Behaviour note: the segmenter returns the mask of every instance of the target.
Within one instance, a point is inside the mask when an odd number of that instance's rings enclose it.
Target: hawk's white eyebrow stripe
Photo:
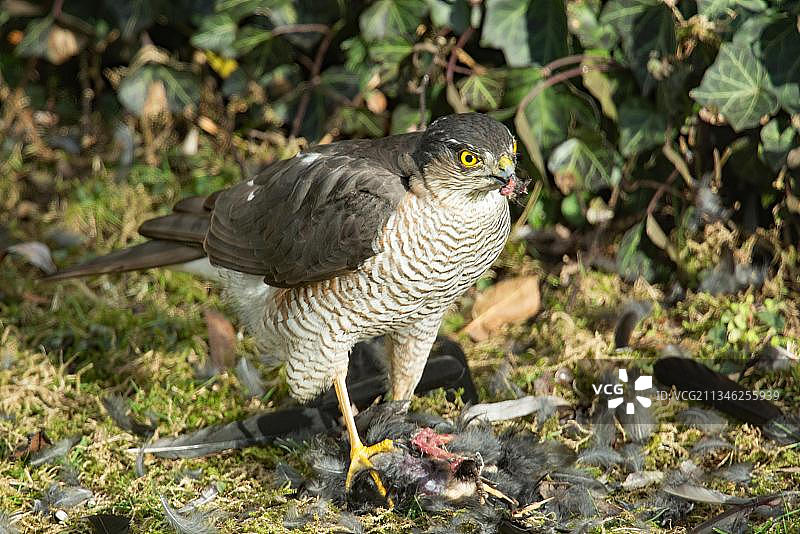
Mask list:
[[[459,146],[463,146],[476,153],[481,152],[477,148],[469,144],[462,141],[456,139],[450,138],[444,141],[445,144],[447,144]]]

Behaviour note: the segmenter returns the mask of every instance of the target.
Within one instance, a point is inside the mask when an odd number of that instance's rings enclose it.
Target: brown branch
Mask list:
[[[424,74],[419,89],[418,87],[419,95],[419,108],[420,118],[418,126],[419,130],[424,130],[427,122],[426,117],[426,93],[430,80],[430,67],[429,71]]]
[[[453,84],[453,73],[456,65],[457,55],[457,50],[462,49],[471,37],[475,30],[472,26],[469,26],[458,39],[454,47],[451,51],[446,73],[446,81],[448,85]]]
[[[51,13],[53,17],[53,18],[57,18],[61,16],[63,5],[63,0],[55,0],[52,6]]]
[[[664,182],[654,181],[656,180],[638,179],[632,182],[626,182],[624,185],[624,192],[629,193],[636,191],[642,187],[657,190],[665,186]],[[673,187],[666,187],[666,192],[670,193],[676,196],[681,196],[686,197],[686,193],[679,190]]]
[[[664,194],[672,183],[677,177],[679,173],[678,169],[674,169],[669,176],[667,180],[663,183],[659,187],[654,194],[649,203],[646,211],[647,215],[651,215],[655,209],[661,196]]]
[[[330,28],[324,24],[288,24],[284,25],[278,26],[268,31],[272,36],[276,36],[295,33],[327,33]]]
[[[599,63],[596,65],[583,65],[567,70],[561,72],[546,79],[541,81],[535,86],[531,90],[520,102],[518,109],[523,110],[529,105],[531,101],[547,88],[567,80],[581,75],[592,70],[607,71],[610,66],[608,63]]]
[[[318,48],[311,70],[310,83],[309,87],[305,90],[298,105],[298,108],[292,126],[290,137],[294,138],[298,134],[308,107],[313,89],[320,83],[319,76],[325,55],[338,29],[338,24],[333,27],[328,29]]]
[[[541,68],[542,76],[547,77],[552,76],[554,70],[564,66],[582,62],[587,57],[583,54],[578,54],[555,59]]]

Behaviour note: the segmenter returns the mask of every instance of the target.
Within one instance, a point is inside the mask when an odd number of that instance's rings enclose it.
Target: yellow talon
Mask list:
[[[358,439],[351,448],[351,460],[346,479],[345,488],[348,492],[351,487],[354,476],[364,470],[369,470],[372,478],[380,495],[386,499],[389,508],[393,508],[393,502],[384,485],[370,458],[377,454],[389,452],[393,449],[393,443],[391,439],[387,439],[370,446],[365,446]]]
[[[347,430],[351,445],[351,460],[346,477],[345,490],[350,490],[354,476],[361,471],[368,469],[380,495],[385,498],[389,509],[393,508],[393,502],[370,458],[376,454],[388,452],[393,449],[393,443],[391,439],[386,439],[379,443],[369,446],[364,446],[358,435],[354,418],[347,391],[345,379],[345,371],[335,374],[334,386],[339,404]]]

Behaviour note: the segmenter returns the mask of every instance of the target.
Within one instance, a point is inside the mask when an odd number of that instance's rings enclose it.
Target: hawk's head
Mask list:
[[[477,113],[464,113],[442,117],[433,122],[424,133],[414,154],[414,159],[422,171],[424,186],[435,193],[443,191],[490,192],[498,189],[503,196],[512,196],[525,190],[515,175],[516,155],[516,141],[507,127],[486,115]]]

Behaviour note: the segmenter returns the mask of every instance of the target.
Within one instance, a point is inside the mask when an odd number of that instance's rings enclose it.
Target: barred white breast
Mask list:
[[[346,369],[349,350],[359,340],[385,334],[402,338],[403,344],[418,342],[413,354],[407,354],[407,362],[392,362],[395,391],[402,395],[411,395],[405,390],[415,385],[446,309],[488,269],[502,250],[510,229],[508,201],[497,190],[486,194],[453,198],[435,198],[408,193],[375,241],[374,248],[380,252],[366,261],[358,270],[335,278],[290,289],[268,288],[259,277],[228,271],[221,275],[229,280],[227,295],[266,353],[287,362],[287,380],[294,397],[307,401],[328,387],[335,370]]]

